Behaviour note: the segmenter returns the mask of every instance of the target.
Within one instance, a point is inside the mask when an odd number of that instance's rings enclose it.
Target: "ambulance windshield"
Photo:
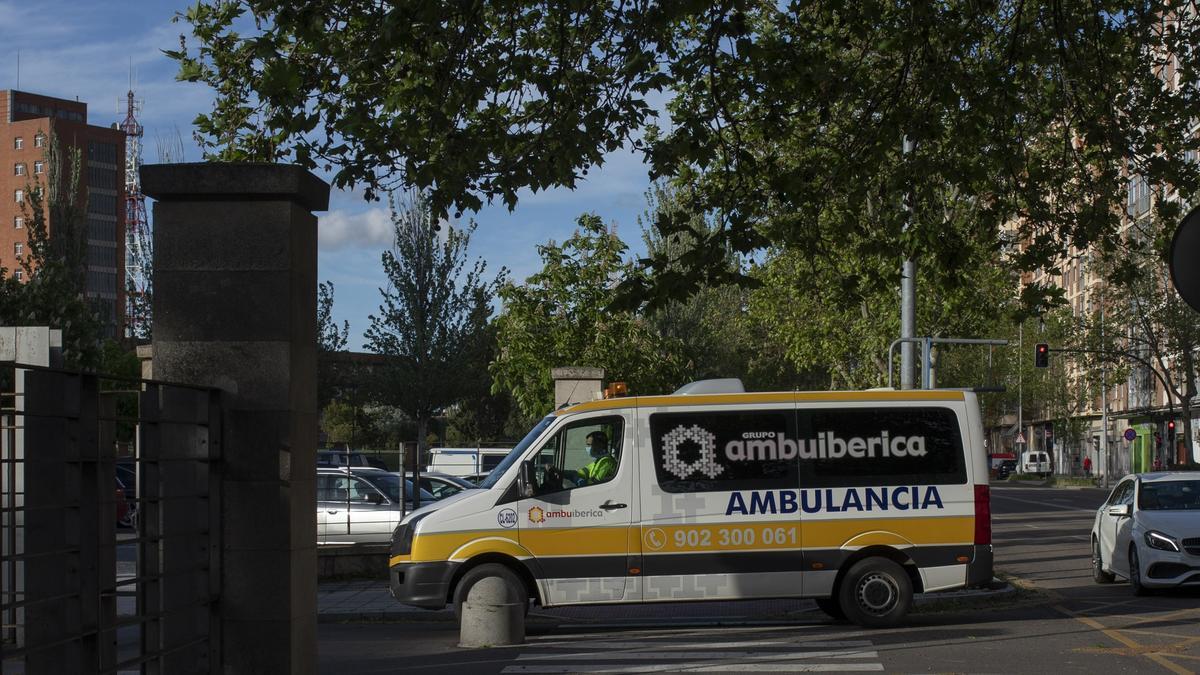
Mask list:
[[[524,453],[527,449],[555,419],[554,415],[549,415],[536,424],[527,434],[493,470],[480,482],[479,487],[486,489],[491,488]]]

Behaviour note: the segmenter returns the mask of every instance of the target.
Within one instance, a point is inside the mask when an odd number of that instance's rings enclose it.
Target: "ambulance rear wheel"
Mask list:
[[[846,574],[839,587],[838,598],[842,610],[849,621],[864,627],[883,628],[896,626],[904,619],[912,605],[913,593],[911,580],[902,566],[887,558],[872,557],[856,562]]]
[[[529,596],[524,583],[513,570],[503,564],[487,563],[477,566],[467,571],[459,581],[454,591],[453,598],[453,606],[456,619],[461,623],[463,607],[473,586],[485,578],[494,577],[501,579],[505,584],[508,590],[510,602],[524,603],[524,612],[527,616],[529,609]]]
[[[817,598],[815,601],[819,609],[828,616],[836,621],[846,621],[846,615],[839,602],[836,598],[831,597],[829,598]]]

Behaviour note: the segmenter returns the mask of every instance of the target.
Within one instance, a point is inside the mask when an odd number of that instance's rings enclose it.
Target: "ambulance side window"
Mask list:
[[[800,460],[801,484],[803,488],[965,484],[966,474],[961,426],[957,415],[952,409],[941,407],[880,407],[799,409],[797,415],[797,431],[800,438],[808,440]]]
[[[615,478],[622,457],[623,419],[617,416],[586,419],[566,426],[545,443],[535,457],[536,469],[535,494],[542,495],[606,483]]]
[[[668,493],[706,492],[736,490],[765,490],[794,488],[798,485],[796,451],[793,412],[786,409],[738,411],[714,411],[678,413],[653,413],[649,418],[656,477],[661,488]]]

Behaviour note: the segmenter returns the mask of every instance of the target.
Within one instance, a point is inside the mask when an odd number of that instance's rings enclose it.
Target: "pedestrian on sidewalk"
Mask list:
[[[1086,456],[1083,460],[1083,470],[1086,478],[1091,476],[1092,462],[1090,458]]]

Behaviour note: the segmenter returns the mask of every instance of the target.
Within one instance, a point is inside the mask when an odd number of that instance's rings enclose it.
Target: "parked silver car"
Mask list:
[[[399,475],[379,469],[378,468],[317,469],[317,541],[318,545],[377,543],[387,544],[401,516]],[[411,480],[405,480],[406,512],[413,510]],[[423,504],[435,501],[434,495],[422,489],[421,500]]]
[[[434,471],[422,471],[419,480],[424,496],[425,492],[432,494],[435,499],[439,500],[459,493],[464,490],[477,489],[478,485],[461,477]],[[413,473],[409,471],[405,476],[411,481]],[[421,503],[425,504],[424,497]]]

